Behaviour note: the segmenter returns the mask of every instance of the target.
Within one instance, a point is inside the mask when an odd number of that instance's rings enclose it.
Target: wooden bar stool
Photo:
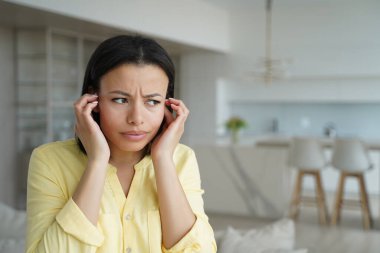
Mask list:
[[[325,198],[324,190],[320,171],[327,167],[327,162],[320,144],[316,139],[308,138],[295,137],[292,142],[289,155],[289,165],[298,170],[291,202],[289,216],[293,219],[297,219],[299,215],[300,205],[303,204],[312,204],[317,206],[319,215],[319,222],[324,225],[328,224],[328,213]],[[315,197],[306,197],[302,195],[302,185],[304,176],[312,176],[315,180]]]
[[[372,168],[368,154],[364,144],[359,139],[338,139],[335,141],[332,161],[332,166],[336,169],[340,171],[340,178],[336,194],[336,198],[331,223],[332,225],[336,225],[340,220],[342,206],[355,207],[359,207],[362,211],[363,226],[366,230],[371,228],[373,224],[365,182],[364,177],[364,173]],[[350,177],[358,180],[360,195],[359,200],[352,200],[344,199],[344,190],[345,180]]]

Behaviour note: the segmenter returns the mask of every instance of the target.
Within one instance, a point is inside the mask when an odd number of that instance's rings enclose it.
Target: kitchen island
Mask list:
[[[205,198],[205,208],[210,211],[241,215],[275,218],[286,216],[293,188],[293,183],[295,171],[288,167],[288,150],[292,138],[288,136],[263,136],[252,139],[244,139],[243,144],[230,145],[225,142],[213,145],[195,145],[194,148],[196,152],[200,168],[203,185],[206,191]],[[373,197],[379,196],[380,175],[379,171],[380,157],[380,140],[365,141],[370,152],[370,157],[374,165],[374,169],[365,174],[369,194]],[[329,166],[322,174],[323,182],[326,192],[334,199],[339,173]],[[322,144],[325,148],[326,158],[330,160],[334,139],[329,138],[320,138]],[[357,196],[357,185],[354,181],[347,184],[346,191],[353,196]],[[305,191],[314,191],[314,182],[307,177],[304,184]],[[373,210],[374,219],[379,216],[380,210]]]

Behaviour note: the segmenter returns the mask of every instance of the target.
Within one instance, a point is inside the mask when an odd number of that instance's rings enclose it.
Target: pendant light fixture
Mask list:
[[[254,72],[255,77],[260,80],[264,81],[268,85],[272,84],[273,80],[278,80],[284,78],[286,75],[285,66],[287,62],[283,60],[279,59],[274,59],[272,55],[272,8],[273,0],[266,0],[266,15],[265,38],[265,57],[259,60],[258,65],[258,70]]]

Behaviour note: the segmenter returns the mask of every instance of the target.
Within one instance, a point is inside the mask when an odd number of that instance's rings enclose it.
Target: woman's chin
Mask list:
[[[131,143],[123,143],[119,145],[115,145],[115,147],[119,150],[123,152],[140,152],[144,150],[148,143],[142,142],[133,142]]]

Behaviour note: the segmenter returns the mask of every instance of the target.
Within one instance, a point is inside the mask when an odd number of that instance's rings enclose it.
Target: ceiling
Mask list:
[[[209,3],[215,6],[217,6],[223,9],[229,10],[234,9],[259,8],[263,7],[263,9],[267,0],[201,0],[201,1]],[[304,6],[315,4],[322,4],[326,3],[327,4],[333,2],[341,2],[345,4],[350,1],[354,1],[352,0],[272,0],[273,5],[289,6],[300,5],[306,5]]]
[[[2,1],[0,1],[0,25],[8,27],[21,28],[50,27],[56,28],[89,35],[95,35],[98,37],[105,38],[116,35],[131,33],[129,34],[139,33],[136,31],[127,31],[113,27],[86,21],[71,17],[36,9]],[[192,46],[186,45],[161,38],[154,37],[172,56],[178,55],[184,52],[192,51],[201,49]],[[145,35],[149,37],[149,34]]]
[[[243,8],[252,7],[265,3],[266,0],[202,0],[200,1],[206,2],[224,9]]]

